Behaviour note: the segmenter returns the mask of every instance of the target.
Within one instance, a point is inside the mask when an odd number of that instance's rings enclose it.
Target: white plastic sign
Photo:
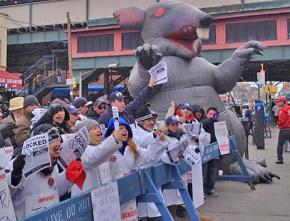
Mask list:
[[[229,134],[228,131],[227,126],[225,121],[221,121],[219,122],[215,122],[214,125],[215,134],[219,147],[221,155],[229,154],[230,152]]]
[[[112,111],[114,122],[114,126],[115,130],[119,129],[119,115],[118,108],[114,106],[112,107]]]
[[[195,147],[193,146],[188,146],[185,150],[183,154],[185,160],[192,164],[193,165],[197,164],[201,159],[200,155],[195,152]]]
[[[4,170],[0,170],[0,220],[7,221],[16,221],[16,218],[14,210],[10,193],[6,178],[6,175]]]
[[[150,69],[148,70],[149,74],[155,78],[156,79],[155,84],[156,85],[163,84],[167,82],[168,81],[167,66],[166,62],[164,61],[160,61],[159,63],[154,66]]]
[[[120,208],[118,191],[118,187],[116,182],[112,183],[110,183],[104,186],[102,186],[98,188],[91,191],[91,195],[93,211],[94,220],[103,221],[121,221],[121,212]]]

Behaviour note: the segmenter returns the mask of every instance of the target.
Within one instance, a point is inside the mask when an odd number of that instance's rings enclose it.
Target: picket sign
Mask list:
[[[185,203],[187,210],[192,221],[200,221],[188,192],[187,192],[182,180],[181,175],[191,170],[191,166],[182,159],[178,165],[168,165],[161,162],[149,168],[139,170],[117,180],[120,204],[125,203],[132,199],[137,198],[137,202],[154,202],[159,210],[164,220],[169,221],[174,221],[173,218],[165,204],[163,197],[158,190],[159,186],[165,189],[178,189]],[[69,221],[93,221],[93,212],[91,200],[91,193],[89,192],[78,196],[74,197],[26,218],[22,221],[52,221],[56,220]]]
[[[241,175],[226,175],[218,176],[218,180],[233,181],[237,181],[244,182],[248,183],[248,184],[252,190],[256,190],[253,181],[253,177],[249,175],[249,174],[243,162],[237,147],[235,136],[231,136],[229,140],[230,140],[230,151],[229,155],[231,155],[238,163],[241,169],[242,173]],[[203,164],[211,160],[221,156],[219,149],[218,143],[216,142],[205,147],[202,162]]]

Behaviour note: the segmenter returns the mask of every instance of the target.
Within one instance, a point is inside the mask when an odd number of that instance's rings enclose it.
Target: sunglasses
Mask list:
[[[106,105],[102,105],[97,107],[99,108],[97,109],[104,109],[105,110],[107,108]]]

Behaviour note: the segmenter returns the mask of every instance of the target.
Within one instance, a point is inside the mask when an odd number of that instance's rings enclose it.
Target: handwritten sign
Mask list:
[[[221,121],[219,122],[215,122],[214,125],[215,134],[219,147],[221,155],[229,154],[230,152],[229,134],[228,131],[227,126],[225,121]]]
[[[103,221],[121,221],[121,212],[120,208],[118,191],[118,187],[116,182],[114,182],[98,188],[92,191],[91,194],[92,203],[94,220]]]
[[[159,62],[159,63],[154,66],[150,69],[148,71],[151,76],[155,77],[156,81],[155,80],[155,85],[163,84],[167,82],[168,81],[167,66],[166,62],[162,61]]]
[[[0,148],[0,168],[3,167],[1,168],[5,168],[7,164],[11,158],[13,154],[14,150],[13,146],[9,146],[11,147],[6,147]]]
[[[5,174],[4,170],[0,170],[0,220],[3,221],[16,221],[16,218],[13,206],[11,197],[8,186],[6,178],[6,174]]]
[[[22,150],[22,154],[26,154],[24,170],[23,168],[24,176],[26,177],[43,169],[44,168],[51,166],[51,162],[48,149],[49,149],[49,147],[48,134],[41,134],[34,136],[24,142]]]
[[[66,136],[62,144],[63,150],[61,151],[60,156],[59,162],[65,167],[72,161],[76,159],[76,158],[80,158],[87,147],[89,138],[88,137],[88,131],[86,127],[82,127],[79,131],[72,135]]]

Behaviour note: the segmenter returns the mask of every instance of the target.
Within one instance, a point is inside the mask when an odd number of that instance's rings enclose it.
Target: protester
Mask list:
[[[148,85],[135,97],[133,101],[126,105],[125,104],[124,97],[122,93],[117,91],[112,93],[109,98],[111,108],[112,107],[114,106],[118,108],[119,114],[122,117],[130,124],[134,123],[134,117],[133,117],[139,107],[143,106],[152,96],[153,94],[153,89],[155,82],[155,78],[151,76]],[[100,116],[99,121],[99,123],[105,125],[105,127],[108,127],[108,123],[110,119],[113,115],[112,114],[112,110],[113,109],[109,108]]]
[[[29,205],[31,203],[35,200],[43,195],[43,194],[52,196],[56,200],[51,203],[58,202],[58,197],[64,194],[73,184],[70,180],[72,179],[70,174],[77,174],[77,176],[82,176],[81,170],[82,166],[80,161],[74,161],[70,164],[65,172],[58,174],[58,168],[55,166],[61,150],[60,147],[62,139],[57,129],[48,124],[42,124],[35,128],[32,135],[36,135],[46,133],[48,133],[49,143],[49,153],[51,160],[52,166],[41,170],[41,171],[32,174],[28,177],[24,178],[22,171],[25,165],[25,158],[26,156],[22,154],[17,156],[17,158],[12,160],[13,167],[11,172],[8,176],[8,181],[14,209],[18,220],[23,218],[31,213],[31,211],[28,211]],[[74,177],[74,181],[78,178]]]
[[[70,116],[67,110],[60,104],[56,103],[52,103],[48,108],[47,112],[33,125],[33,129],[42,124],[49,124],[57,128],[58,129],[60,134],[65,134],[70,133],[72,132],[69,127],[67,122],[69,121]]]
[[[72,104],[79,110],[80,116],[79,114],[80,120],[83,120],[87,118],[87,115],[89,110],[88,106],[92,104],[92,101],[87,101],[87,99],[83,97],[76,97],[73,102]]]
[[[204,190],[205,194],[216,197],[219,196],[217,192],[215,192],[214,187],[216,180],[218,171],[218,159],[213,159],[208,162],[202,165],[203,177]],[[217,140],[215,134],[214,126],[214,122],[217,122],[218,115],[218,111],[215,107],[211,107],[207,109],[206,113],[206,117],[207,118],[202,121],[203,128],[206,132],[210,134],[210,143],[216,142]]]
[[[286,103],[287,101],[286,97],[279,97],[277,100],[277,104],[280,108],[279,112],[277,125],[279,128],[279,132],[277,150],[277,155],[278,161],[277,159],[276,164],[283,164],[283,146],[286,140],[287,141],[288,141],[290,137],[290,114],[289,116],[290,110],[290,105]]]
[[[275,104],[272,109],[273,114],[276,125],[278,121],[278,119],[280,107],[278,104],[277,100],[276,99]]]
[[[78,109],[73,105],[71,104],[66,107],[68,108],[66,108],[69,114],[69,119],[67,123],[70,128],[70,129],[72,132],[76,132],[77,131],[76,124],[79,119],[79,113]]]
[[[254,118],[253,120],[253,115],[255,110],[255,106],[252,102],[249,106],[249,107],[245,112],[245,119],[246,117],[249,122],[253,122]]]
[[[30,137],[31,128],[31,124],[32,124],[31,120],[33,117],[32,111],[40,107],[40,105],[37,99],[34,95],[28,95],[24,100],[24,110],[23,114],[20,118],[16,120],[16,126],[14,130],[13,130],[15,134],[15,142],[17,146],[17,147],[21,147],[23,145],[24,141]]]
[[[102,114],[106,111],[109,104],[109,101],[104,97],[99,97],[95,102],[91,111],[89,112],[88,117],[90,119],[92,119],[98,121],[101,115]]]

